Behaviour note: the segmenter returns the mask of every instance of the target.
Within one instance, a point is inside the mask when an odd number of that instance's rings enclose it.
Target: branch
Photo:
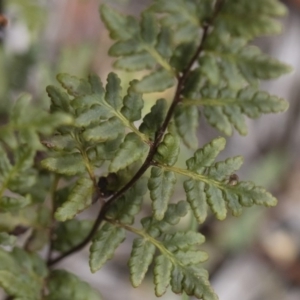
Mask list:
[[[178,83],[172,103],[168,111],[165,119],[163,123],[157,132],[155,139],[144,162],[140,168],[130,181],[122,188],[110,197],[100,210],[100,211],[92,229],[87,237],[79,244],[73,248],[54,259],[48,260],[47,265],[52,266],[60,261],[66,257],[80,250],[88,244],[91,240],[101,224],[104,221],[106,212],[112,203],[113,203],[135,184],[141,177],[151,165],[154,156],[156,152],[158,146],[161,141],[174,113],[174,111],[177,105],[181,100],[181,93],[187,78],[192,68],[192,67],[203,50],[204,43],[209,33],[209,29],[216,17],[221,7],[223,0],[217,0],[214,13],[212,17],[203,27],[203,32],[200,43],[195,53],[187,66],[178,79]]]

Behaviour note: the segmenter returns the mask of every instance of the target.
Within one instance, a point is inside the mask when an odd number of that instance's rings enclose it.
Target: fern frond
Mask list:
[[[113,10],[106,5],[102,5],[100,9],[102,18],[108,29],[110,31],[111,37],[118,41],[108,50],[111,56],[119,57],[114,65],[116,68],[123,69],[130,71],[147,69],[152,70],[158,65],[160,68],[160,72],[154,71],[140,81],[135,86],[136,91],[147,93],[157,91],[161,91],[174,85],[175,72],[170,59],[172,48],[174,47],[170,31],[166,26],[161,26],[157,18],[151,10],[148,10],[142,13],[141,21],[139,25],[132,17],[125,17],[119,13]],[[127,24],[131,23],[131,29],[125,34],[121,24]]]
[[[140,285],[154,256],[154,245],[162,254],[154,259],[154,279],[156,295],[160,296],[164,294],[169,284],[171,284],[172,290],[176,293],[180,293],[185,292],[189,295],[193,295],[200,299],[218,299],[209,284],[207,276],[207,272],[202,269],[199,264],[208,259],[207,253],[195,249],[195,247],[203,243],[205,238],[199,233],[193,232],[180,232],[172,234],[165,234],[163,230],[167,229],[164,224],[169,224],[170,213],[177,219],[171,223],[176,224],[182,215],[178,216],[178,210],[182,203],[178,203],[177,205],[171,204],[163,220],[157,221],[153,218],[147,218],[142,220],[143,230],[139,230],[127,227],[127,229],[132,231],[141,237],[135,240],[129,263],[131,280],[134,286]]]
[[[216,157],[225,145],[225,139],[221,138],[217,138],[200,149],[195,152],[194,156],[187,161],[187,170],[169,166],[156,164],[165,172],[167,171],[177,173],[190,178],[184,182],[184,186],[187,196],[187,200],[190,204],[197,219],[201,224],[205,219],[207,214],[206,210],[207,204],[219,220],[223,220],[226,216],[227,212],[227,207],[236,216],[240,214],[242,206],[248,207],[254,205],[274,206],[278,202],[275,198],[263,188],[255,185],[251,182],[236,182],[232,185],[230,181],[230,176],[239,169],[243,161],[241,157],[230,158],[222,162],[214,163]]]
[[[263,91],[259,91],[253,87],[249,87],[236,91],[226,88],[218,89],[212,86],[201,88],[201,99],[185,99],[183,102],[183,106],[203,106],[204,114],[208,122],[222,132],[228,135],[232,135],[232,127],[234,127],[240,134],[245,135],[247,134],[247,128],[243,114],[251,118],[257,118],[261,116],[261,114],[283,112],[288,108],[288,104],[285,100],[269,94]]]
[[[251,1],[241,0],[238,1],[230,0],[223,5],[216,21],[216,27],[221,31],[229,31],[232,35],[241,36],[248,39],[252,39],[259,36],[277,34],[281,32],[281,24],[274,18],[283,16],[286,14],[287,10],[283,4],[276,0],[269,0],[261,1],[255,0]]]
[[[240,38],[234,38],[227,34],[219,34],[214,32],[208,36],[204,46],[204,51],[199,60],[199,64],[200,64],[206,61],[206,64],[201,71],[210,80],[212,84],[217,84],[220,77],[223,78],[231,89],[239,89],[245,86],[248,81],[251,84],[257,84],[257,80],[263,79],[263,80],[276,78],[291,71],[290,67],[274,58],[262,53],[260,49],[254,46],[247,46],[247,40]]]

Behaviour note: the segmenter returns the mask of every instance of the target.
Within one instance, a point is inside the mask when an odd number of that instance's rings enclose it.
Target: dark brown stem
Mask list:
[[[182,75],[178,78],[178,82],[174,97],[171,105],[168,111],[165,119],[163,123],[159,129],[156,134],[155,140],[151,146],[147,156],[144,162],[140,168],[130,181],[122,188],[109,198],[100,210],[100,211],[92,229],[88,236],[79,244],[73,248],[54,259],[48,261],[47,265],[52,266],[60,261],[66,257],[78,251],[87,245],[91,240],[101,224],[103,220],[104,221],[106,213],[111,204],[117,200],[120,197],[136,183],[151,165],[158,146],[162,139],[167,127],[171,120],[175,109],[177,105],[181,100],[181,93],[184,86],[186,80],[191,70],[193,65],[203,50],[204,44],[209,32],[209,29],[215,18],[217,14],[220,9],[222,0],[217,0],[216,2],[214,15],[212,17],[210,21],[206,23],[203,27],[203,31],[201,40],[197,50],[190,61],[188,65],[182,73]]]

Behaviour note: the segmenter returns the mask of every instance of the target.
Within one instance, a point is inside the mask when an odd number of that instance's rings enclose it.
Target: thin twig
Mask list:
[[[209,33],[209,29],[218,13],[221,7],[222,0],[217,0],[214,13],[210,21],[206,23],[203,27],[203,31],[201,40],[197,50],[190,61],[188,65],[182,73],[182,75],[178,78],[178,82],[174,97],[171,105],[168,111],[165,119],[163,123],[157,132],[153,143],[150,147],[148,154],[144,162],[140,168],[130,181],[122,188],[110,197],[105,204],[101,208],[93,227],[88,235],[81,243],[54,259],[48,260],[47,265],[52,266],[60,261],[66,257],[80,250],[88,244],[91,240],[101,224],[103,220],[104,222],[106,212],[113,202],[114,202],[120,197],[136,183],[151,165],[158,146],[161,141],[174,113],[174,111],[177,105],[181,100],[181,93],[184,86],[186,80],[194,64],[203,50],[205,41]]]

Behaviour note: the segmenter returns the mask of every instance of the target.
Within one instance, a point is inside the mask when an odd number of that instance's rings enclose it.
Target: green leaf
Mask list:
[[[88,81],[86,80],[80,79],[74,76],[69,75],[69,74],[62,73],[57,75],[57,79],[60,83],[64,89],[66,89],[71,96],[77,97],[91,94],[91,87]]]
[[[116,153],[109,167],[109,171],[112,172],[117,172],[118,170],[126,168],[126,167],[142,158],[147,153],[148,147],[148,146],[141,141],[140,137],[135,134],[134,132],[127,134],[124,141],[120,146],[120,148]]]
[[[155,44],[158,33],[159,30],[157,21],[154,15],[148,11],[144,11],[141,16],[141,37],[145,43],[149,45],[153,45]]]
[[[200,245],[204,243],[205,239],[205,237],[201,234],[197,232],[189,231],[185,232],[177,232],[173,234],[165,234],[164,237],[163,243],[166,248],[173,252],[179,250],[184,250],[184,251],[188,250],[193,246]]]
[[[106,261],[112,258],[117,247],[124,241],[125,237],[125,231],[123,228],[119,228],[109,223],[105,223],[100,229],[92,240],[92,244],[90,248],[90,258],[89,262],[91,271],[94,273],[100,269],[104,265]]]
[[[97,144],[88,150],[87,153],[90,161],[95,165],[103,160],[112,160],[115,156],[116,151],[119,150],[120,144],[122,143],[123,139],[123,134],[120,134],[116,139],[107,141],[108,142]]]
[[[17,239],[16,237],[5,232],[0,232],[0,245],[3,246],[13,246],[15,243]]]
[[[0,211],[2,212],[11,211],[15,211],[25,207],[31,204],[31,199],[29,195],[26,197],[18,196],[12,197],[2,196],[4,197],[0,198]]]
[[[212,56],[208,55],[207,55],[199,58],[200,69],[199,67],[199,69],[202,74],[206,76],[209,82],[213,85],[218,85],[220,81],[221,77],[221,71],[218,65],[218,62]]]
[[[144,102],[141,94],[134,91],[134,85],[136,82],[136,80],[130,82],[130,87],[128,88],[127,95],[124,97],[123,102],[123,106],[121,110],[122,115],[128,120],[131,122],[137,121],[141,119],[141,114],[144,104]]]
[[[193,295],[199,299],[208,300],[216,300],[218,299],[217,295],[213,291],[208,280],[208,276],[206,271],[196,266],[192,266],[184,268],[178,265],[175,265],[172,271],[171,276],[171,281],[172,291],[177,294],[184,292],[188,295]]]
[[[235,157],[226,159],[225,161],[214,163],[209,169],[207,173],[209,177],[211,177],[219,181],[227,180],[229,176],[239,170],[244,161],[242,156],[237,156]]]
[[[59,111],[68,112],[72,112],[72,109],[70,105],[70,100],[68,95],[63,91],[61,89],[54,86],[47,86],[46,90],[51,101],[50,110],[52,113],[55,112]]]
[[[50,219],[51,221],[50,211],[45,207],[41,206],[35,207],[37,206],[29,206],[17,211],[2,213],[0,215],[0,230],[9,232],[13,231],[16,227],[20,226],[23,228],[31,227],[38,228],[50,226]]]
[[[94,93],[94,94],[82,96],[83,97],[78,97],[73,100],[72,99],[71,105],[72,105],[74,109],[83,108],[81,109],[88,108],[89,108],[93,106],[96,107],[96,105],[100,105],[103,103],[104,97],[104,88],[103,91],[97,92]]]
[[[35,254],[30,254],[26,252],[23,249],[15,248],[10,253],[0,248],[0,285],[5,291],[9,295],[13,297],[18,297],[23,298],[23,297],[34,300],[39,300],[41,292],[43,288],[44,283],[44,279],[47,274],[47,270],[44,261],[40,257]]]
[[[187,200],[191,206],[192,209],[195,217],[200,224],[204,222],[207,216],[207,199],[205,191],[205,184],[202,182],[191,179],[184,181],[184,188],[187,196]]]
[[[163,141],[160,143],[157,149],[157,152],[154,157],[154,160],[158,161],[158,162],[166,164],[170,166],[174,165],[176,163],[180,150],[180,141],[178,137],[169,133],[167,133],[164,137]]]
[[[267,0],[262,2],[255,0],[250,2],[242,0],[237,3],[231,0],[226,3],[222,8],[216,22],[216,27],[229,32],[234,35],[238,36],[242,36],[248,39],[252,39],[259,36],[277,34],[281,32],[281,24],[273,17],[283,16],[286,12],[285,6],[278,1]]]
[[[155,292],[156,296],[159,297],[163,295],[166,291],[171,279],[171,272],[173,267],[171,262],[167,257],[163,255],[160,255],[155,258],[155,264],[153,272],[154,272],[154,276]]]
[[[141,80],[135,84],[135,89],[137,92],[146,93],[158,92],[163,91],[173,86],[175,82],[174,81],[174,75],[169,71],[162,69],[161,70],[155,71],[152,73],[146,76]]]
[[[90,76],[89,74],[89,82],[91,86],[92,91],[93,93],[98,95],[98,97],[103,98],[105,92],[103,86],[103,85],[99,77],[95,74],[91,74]]]
[[[199,174],[203,173],[205,170],[205,168],[211,166],[214,161],[220,152],[224,149],[226,144],[226,140],[224,138],[220,137],[213,140],[202,148],[199,149],[195,152],[193,157],[187,160],[186,164],[189,170],[193,171]]]
[[[181,263],[185,266],[189,266],[194,265],[205,262],[208,258],[208,254],[207,253],[203,251],[193,250],[183,251],[179,250],[174,253],[177,259],[181,261]]]
[[[192,149],[196,149],[198,145],[197,130],[199,122],[199,114],[198,110],[196,106],[185,106],[181,105],[176,107],[174,118],[178,133],[186,146]]]
[[[108,77],[107,78],[106,92],[105,97],[105,101],[112,107],[116,110],[118,110],[120,109],[122,105],[122,101],[121,94],[122,94],[121,81],[118,76],[114,73],[109,73]]]
[[[80,113],[80,114],[75,120],[75,126],[80,127],[86,127],[92,124],[93,122],[93,125],[97,124],[112,117],[113,117],[113,115],[112,111],[108,108],[104,106],[95,105],[84,111]]]
[[[40,142],[39,138],[39,134],[45,135],[49,135],[53,133],[55,129],[59,127],[64,127],[61,125],[71,125],[73,122],[73,118],[69,115],[65,113],[61,112],[57,112],[50,115],[45,111],[31,104],[31,98],[28,94],[23,94],[17,101],[11,110],[9,123],[8,123],[0,128],[0,137],[4,136],[6,140],[9,135],[14,135],[17,133],[19,145],[26,144],[26,148],[30,148],[33,150],[44,150]]]
[[[73,218],[77,214],[85,209],[91,205],[92,201],[92,196],[94,189],[93,183],[91,179],[83,177],[79,178],[69,195],[66,202],[60,207],[59,207],[55,213],[55,218],[59,221],[65,221]]]
[[[55,135],[40,142],[49,149],[52,149],[58,151],[64,150],[67,151],[73,151],[76,147],[77,145],[75,140],[69,135],[57,135],[59,134]]]
[[[122,123],[117,117],[113,117],[102,123],[101,124],[92,128],[87,129],[83,132],[83,136],[86,141],[103,142],[114,140],[121,134],[124,132],[124,128]]]
[[[259,205],[263,205],[267,207],[272,207],[276,205],[277,203],[277,199],[275,198],[268,192],[262,187],[258,186],[255,186],[254,183],[250,182],[240,182],[235,186],[230,188],[226,191],[230,194],[235,192],[239,197],[239,201],[241,205],[246,206],[251,206],[254,204]]]
[[[165,99],[159,99],[154,106],[152,106],[150,113],[147,114],[143,119],[143,123],[140,125],[139,130],[143,133],[147,135],[151,140],[155,140],[155,135],[162,125],[165,118],[166,113],[167,109],[167,103]]]
[[[223,112],[221,107],[205,106],[204,109],[204,114],[207,120],[210,124],[211,125],[216,128],[220,131],[229,136],[232,135],[232,127],[230,122],[228,118]]]
[[[76,246],[86,238],[91,230],[93,225],[93,221],[87,220],[80,220],[74,219],[61,223],[60,222],[54,232],[55,238],[53,244],[53,249],[64,253]]]
[[[225,88],[218,89],[209,85],[208,87],[202,88],[201,93],[202,95],[200,100],[187,100],[184,104],[193,105],[204,105],[204,113],[209,123],[224,133],[228,135],[232,134],[232,126],[236,128],[241,135],[247,134],[247,129],[243,114],[251,118],[257,118],[262,115],[260,114],[282,112],[288,108],[288,104],[285,100],[256,89],[252,87],[247,87],[237,91],[232,90]]]
[[[207,189],[206,187],[207,202],[215,215],[219,220],[223,220],[225,219],[227,214],[226,203],[224,200],[223,195],[221,190],[216,187],[212,185],[208,185]]]
[[[91,288],[86,282],[82,281],[76,276],[64,270],[53,270],[50,274],[48,281],[49,296],[48,294],[45,300],[101,300],[102,298],[97,291]]]
[[[150,197],[152,201],[153,215],[157,220],[162,220],[166,211],[168,207],[168,203],[174,191],[176,182],[176,177],[173,172],[165,171],[161,169],[156,167],[152,167],[151,172],[151,176],[148,183],[148,187],[150,191]]]
[[[207,216],[207,203],[218,219],[222,220],[226,217],[227,209],[230,209],[235,216],[239,215],[243,206],[249,207],[255,204],[259,205],[270,206],[276,205],[277,201],[272,195],[266,192],[264,188],[257,186],[250,182],[238,182],[237,178],[233,183],[230,177],[239,169],[243,161],[242,157],[238,156],[233,158],[230,158],[222,162],[214,163],[215,158],[225,145],[225,140],[222,138],[217,138],[200,149],[195,152],[194,156],[187,161],[188,170],[184,170],[179,168],[167,167],[162,165],[161,168],[189,177],[190,179],[184,181],[184,188],[187,196],[187,200],[190,204],[196,218],[199,223],[203,223]]]
[[[6,152],[0,145],[0,153],[1,157],[0,162],[0,169],[1,173],[0,178],[0,189],[2,190],[1,194],[7,188],[18,193],[24,194],[24,187],[30,188],[36,181],[36,172],[32,168],[34,162],[35,150],[28,145],[19,145],[21,146],[10,152],[14,165],[11,165]],[[3,209],[6,204],[9,209],[9,203],[14,202],[15,204],[17,200],[12,200],[6,199],[5,201],[1,201],[4,203]],[[24,177],[26,177],[26,182],[24,182]],[[14,198],[13,196],[9,198]]]
[[[208,59],[210,60],[210,64],[217,65],[223,78],[228,84],[230,89],[236,90],[244,87],[246,82],[257,85],[257,80],[261,79],[265,80],[279,77],[284,74],[291,72],[291,67],[267,55],[262,53],[260,49],[254,46],[247,46],[247,41],[243,39],[232,38],[229,34],[221,34],[213,33],[207,39],[204,48],[204,53],[201,58],[200,63]]]
[[[135,71],[147,69],[151,69],[155,66],[156,62],[154,58],[148,53],[148,52],[144,51],[142,52],[128,55],[120,58],[114,63],[114,67],[118,69],[130,71]]]
[[[165,58],[170,58],[173,52],[173,49],[172,32],[169,27],[162,27],[159,35],[157,41],[156,49],[161,56]]]
[[[131,17],[125,16],[117,12],[108,6],[106,5],[101,5],[100,9],[101,17],[103,21],[108,29],[110,33],[110,37],[113,39],[122,40],[120,41],[125,41],[135,36],[138,31],[138,25],[135,19]]]
[[[206,19],[208,11],[207,10],[205,1],[188,1],[188,2],[180,0],[170,2],[159,0],[155,1],[152,9],[156,12],[165,14],[162,20],[162,24],[165,26],[171,27],[174,33],[174,39],[177,43],[193,41],[197,39],[197,30],[198,32],[202,20]]]
[[[130,40],[123,41],[119,41],[112,45],[108,53],[111,56],[117,57],[120,56],[126,56],[128,55],[140,53],[143,49],[144,48],[140,41],[136,39],[128,39]]]
[[[175,225],[179,223],[180,219],[186,215],[188,211],[189,206],[187,202],[185,201],[180,201],[176,204],[169,204],[167,210],[164,215],[164,217],[162,220],[158,220],[152,217],[148,217],[141,219],[141,223],[143,227],[151,236],[156,237],[160,235],[171,228]]]
[[[133,241],[133,244],[130,258],[128,262],[128,264],[130,271],[130,279],[133,286],[133,287],[137,287],[141,284],[150,265],[153,259],[155,252],[155,246],[148,241],[142,238],[138,238]]]
[[[71,154],[70,153],[66,154],[62,154],[58,157],[51,157],[44,159],[41,163],[44,168],[48,170],[56,173],[70,176],[73,175],[84,173],[86,171],[84,162],[82,157],[79,153],[75,153]]]
[[[134,220],[134,216],[140,211],[143,201],[143,197],[147,191],[147,182],[146,178],[142,178],[119,199],[110,206],[106,214],[106,217],[117,221],[123,224],[133,224]]]

